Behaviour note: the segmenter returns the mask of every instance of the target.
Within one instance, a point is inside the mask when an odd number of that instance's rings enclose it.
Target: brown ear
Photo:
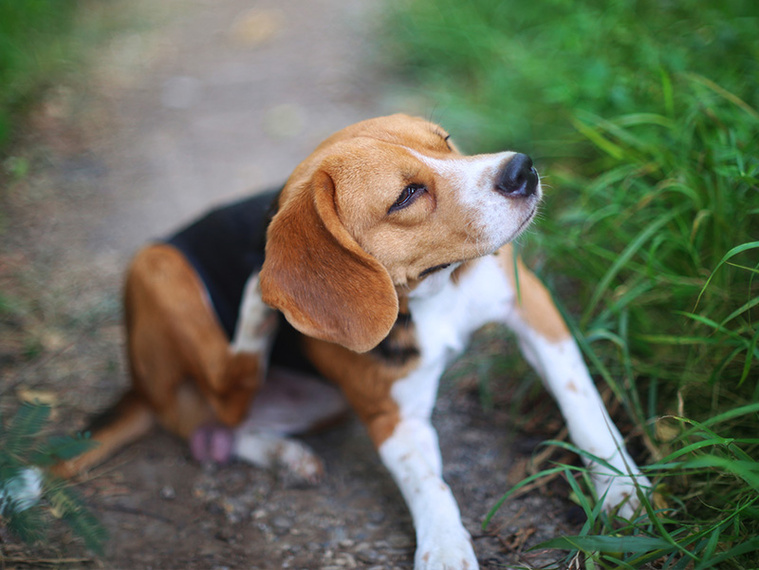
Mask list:
[[[362,249],[344,227],[336,212],[333,181],[324,171],[318,171],[305,187],[296,190],[297,194],[283,204],[268,228],[265,261],[259,278],[263,301],[281,311],[293,326],[306,335],[342,345],[356,352],[365,352],[376,346],[389,332],[398,315],[398,299],[390,276],[382,265]]]

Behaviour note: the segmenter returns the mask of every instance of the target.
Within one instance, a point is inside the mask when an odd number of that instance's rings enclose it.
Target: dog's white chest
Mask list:
[[[442,359],[446,361],[459,354],[465,349],[472,333],[488,322],[503,321],[513,301],[514,292],[506,276],[493,255],[482,259],[464,273],[456,283],[448,278],[445,283],[435,294],[412,297],[409,302],[409,307],[416,329],[423,362],[430,362]]]
[[[456,283],[447,278],[433,294],[425,294],[410,298],[409,307],[415,327],[421,355],[420,365],[406,377],[393,385],[392,394],[404,417],[429,415],[434,404],[439,379],[448,363],[465,349],[473,332],[488,322],[504,320],[513,301],[513,290],[494,256],[480,259],[476,265],[468,269]]]

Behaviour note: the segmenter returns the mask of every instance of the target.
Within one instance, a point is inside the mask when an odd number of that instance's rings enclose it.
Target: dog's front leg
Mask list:
[[[650,488],[651,483],[641,472],[626,450],[623,438],[606,411],[604,404],[586,368],[577,345],[571,338],[556,342],[549,342],[534,333],[526,333],[520,339],[523,350],[540,374],[557,402],[565,418],[571,439],[581,449],[607,462],[612,468],[584,457],[583,459],[589,469],[598,497],[604,500],[605,507],[610,510],[620,505],[619,515],[630,519],[639,505],[636,488],[636,484],[645,489]]]
[[[522,352],[541,377],[556,400],[566,421],[571,439],[579,448],[608,463],[611,467],[582,457],[589,468],[599,498],[603,498],[608,510],[621,505],[619,514],[626,518],[632,517],[639,504],[636,487],[649,488],[651,483],[641,472],[625,449],[624,440],[609,416],[584,362],[581,353],[547,291],[536,277],[520,264],[519,271],[521,298],[517,300],[507,322],[517,335]]]
[[[417,545],[415,560],[415,570],[476,569],[478,565],[469,534],[462,524],[459,510],[450,488],[444,481],[442,475],[442,462],[437,435],[429,420],[437,389],[437,380],[442,370],[442,366],[421,368],[393,386],[392,395],[398,406],[398,420],[389,436],[378,445],[379,455],[398,485],[411,513],[416,533]],[[382,422],[385,418],[378,418],[374,421]]]
[[[472,547],[470,536],[461,522],[459,509],[449,487],[442,479],[440,458],[435,430],[426,419],[404,419],[398,423],[393,433],[379,448],[380,457],[396,481],[410,510],[415,528],[417,544],[415,570],[470,569],[478,568],[477,560]]]

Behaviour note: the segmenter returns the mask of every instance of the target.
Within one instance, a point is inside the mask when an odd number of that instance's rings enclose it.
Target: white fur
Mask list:
[[[397,426],[392,436],[379,447],[380,457],[395,479],[411,512],[416,533],[417,545],[415,560],[415,570],[428,570],[478,568],[477,560],[472,547],[470,536],[461,523],[459,510],[450,489],[443,481],[436,434],[428,420],[421,418],[404,418]]]
[[[274,316],[274,311],[263,302],[259,289],[259,273],[254,273],[246,283],[240,308],[238,322],[232,344],[232,351],[239,352],[261,353],[267,350],[273,336],[270,331],[264,331],[260,330],[263,323]]]
[[[233,455],[254,465],[268,469],[281,469],[285,473],[305,481],[315,481],[323,474],[324,468],[320,459],[308,446],[297,440],[273,433],[238,430],[235,434],[235,440],[233,446]]]
[[[409,296],[416,298],[423,298],[433,296],[439,293],[450,281],[451,275],[462,263],[451,263],[448,267],[439,270],[426,277],[412,292]]]
[[[256,394],[245,420],[235,431],[241,433],[271,433],[279,435],[290,435],[306,433],[319,425],[326,425],[347,412],[348,404],[339,388],[319,378],[275,366],[270,369],[267,381]]]
[[[627,518],[632,517],[638,503],[635,486],[650,487],[651,483],[640,471],[625,449],[622,437],[609,416],[584,363],[580,351],[573,339],[569,338],[556,342],[551,342],[541,336],[519,319],[517,313],[512,313],[509,323],[518,336],[522,352],[541,377],[547,388],[555,398],[565,419],[571,439],[577,447],[607,462],[617,471],[611,470],[602,464],[582,457],[592,473],[592,478],[598,497],[603,497],[605,506],[609,509],[622,504],[618,514]]]
[[[442,464],[436,434],[429,420],[437,391],[439,378],[450,359],[463,351],[472,333],[487,322],[500,322],[508,325],[517,335],[523,353],[538,372],[557,401],[567,423],[571,437],[577,446],[610,463],[619,474],[596,462],[588,461],[598,494],[609,508],[628,500],[620,511],[621,516],[631,517],[638,503],[634,485],[651,486],[624,449],[622,437],[614,426],[592,381],[574,340],[569,337],[555,342],[543,337],[524,322],[515,306],[515,294],[508,277],[493,255],[479,260],[462,275],[456,284],[450,279],[443,284],[436,283],[433,295],[428,291],[417,291],[410,297],[409,308],[416,328],[421,354],[420,366],[392,387],[392,396],[399,406],[401,420],[392,434],[379,448],[380,456],[399,486],[412,514],[417,535],[416,569],[439,568],[477,568],[469,537],[460,521],[460,513],[450,490],[442,478]]]
[[[451,278],[456,264],[429,276],[409,296],[409,305],[420,348],[419,366],[392,386],[391,395],[399,407],[399,420],[392,433],[379,447],[379,455],[400,488],[411,512],[417,539],[415,570],[476,569],[478,565],[468,532],[464,528],[456,501],[442,476],[442,461],[436,433],[430,422],[440,377],[449,361],[465,349],[472,333],[488,322],[501,322],[514,329],[526,358],[534,366],[557,401],[567,421],[571,437],[579,447],[612,464],[613,470],[589,460],[597,490],[610,507],[630,498],[620,513],[629,517],[638,503],[634,485],[649,485],[624,449],[622,439],[606,412],[574,342],[570,337],[555,342],[538,334],[519,316],[511,281],[494,255],[487,255],[515,237],[532,218],[540,198],[540,184],[533,195],[524,199],[508,199],[494,189],[494,180],[514,152],[442,159],[427,157],[409,148],[410,152],[453,184],[461,207],[476,214],[479,252],[485,256],[472,263],[455,282]],[[292,440],[243,428],[237,432],[236,455],[258,464],[284,463],[288,469],[310,477],[321,467],[310,452]],[[234,339],[236,349],[264,350],[257,326],[267,314],[258,297],[257,282],[251,281],[246,288],[241,324]]]

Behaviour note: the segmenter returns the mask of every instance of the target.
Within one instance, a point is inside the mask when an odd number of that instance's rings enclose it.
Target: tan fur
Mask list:
[[[216,417],[229,426],[237,425],[244,417],[252,397],[260,382],[258,359],[247,354],[234,354],[206,296],[203,286],[185,257],[170,245],[155,245],[142,250],[136,257],[129,272],[126,289],[126,318],[129,356],[134,388],[144,395],[158,415],[166,417],[163,410],[175,407],[174,396],[178,387],[190,379],[210,405]],[[194,430],[195,426],[171,422],[166,426],[186,437],[186,429]],[[185,419],[182,423],[192,424]]]
[[[518,290],[515,269],[514,253],[511,245],[507,244],[496,253],[500,263],[514,285],[514,290],[519,292],[515,306],[529,327],[551,342],[557,342],[569,338],[570,334],[564,320],[555,305],[548,291],[543,284],[524,264],[519,257],[516,261],[516,270],[518,274]]]
[[[116,419],[101,430],[97,432],[95,441],[100,444],[89,451],[68,461],[61,462],[53,467],[52,472],[59,477],[69,478],[85,471],[94,465],[101,463],[121,447],[135,440],[148,433],[155,424],[155,416],[151,410],[145,403],[143,398],[130,390],[121,400],[114,411],[117,415]]]
[[[386,270],[357,244],[337,218],[334,201],[334,182],[325,172],[317,171],[306,181],[291,180],[281,198],[279,211],[269,227],[266,250],[266,261],[260,274],[260,285],[264,302],[281,310],[291,323],[304,334],[341,344],[361,353],[369,350],[384,338],[395,320],[399,308],[394,288]]]
[[[214,420],[233,427],[243,420],[260,382],[260,362],[255,355],[234,353],[209,303],[203,286],[189,263],[179,251],[168,244],[147,246],[136,255],[128,271],[125,292],[125,316],[127,332],[127,347],[132,386],[115,409],[115,421],[92,434],[92,439],[100,445],[71,462],[57,466],[56,471],[59,475],[68,476],[81,472],[100,462],[118,448],[136,439],[148,431],[156,419],[167,429],[186,439],[200,426]]]
[[[280,198],[279,211],[269,227],[265,262],[261,274],[261,291],[265,302],[282,311],[293,325],[306,335],[337,343],[359,352],[369,350],[386,335],[397,314],[397,301],[393,287],[408,290],[414,288],[424,270],[441,264],[462,262],[480,257],[478,227],[473,223],[474,211],[469,212],[451,197],[450,181],[426,167],[411,151],[418,150],[437,159],[459,155],[447,141],[445,132],[425,120],[396,115],[362,122],[349,127],[327,139],[292,174]],[[411,181],[425,185],[429,189],[413,205],[389,217],[387,212],[400,193]]]
[[[526,155],[508,152],[465,157],[449,144],[446,132],[426,121],[398,115],[361,122],[331,136],[295,169],[282,192],[267,232],[266,254],[260,273],[248,276],[232,347],[223,332],[199,276],[181,252],[168,245],[152,245],[139,252],[129,270],[126,286],[126,318],[132,387],[116,408],[116,417],[93,435],[103,446],[57,468],[58,473],[68,476],[86,468],[150,429],[156,421],[189,440],[197,458],[225,461],[228,452],[262,467],[280,463],[307,480],[321,472],[321,464],[302,444],[264,431],[285,404],[301,431],[343,413],[345,406],[334,390],[327,399],[308,396],[276,399],[294,387],[298,377],[270,371],[271,382],[249,410],[262,382],[278,309],[303,336],[295,340],[316,369],[339,387],[363,423],[409,507],[417,537],[416,568],[475,568],[478,562],[452,492],[442,477],[442,460],[430,420],[439,378],[447,360],[462,349],[475,328],[495,319],[513,328],[522,348],[558,401],[576,445],[608,461],[609,469],[590,470],[597,493],[632,516],[638,504],[634,497],[636,480],[651,486],[622,447],[622,438],[607,415],[582,358],[548,292],[507,245],[534,217],[541,193],[538,175]],[[234,427],[250,413],[250,419],[232,434],[204,424],[219,421]],[[298,401],[308,408],[302,417]]]
[[[371,354],[358,354],[338,345],[311,338],[306,338],[306,353],[320,372],[338,385],[361,420],[365,425],[374,444],[378,446],[391,435],[399,418],[398,405],[389,395],[393,383],[407,374],[415,365],[417,361],[411,361],[401,366],[388,366]]]

